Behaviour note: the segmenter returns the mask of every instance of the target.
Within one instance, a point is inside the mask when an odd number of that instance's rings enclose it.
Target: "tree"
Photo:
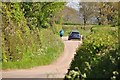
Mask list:
[[[118,23],[118,3],[116,2],[83,2],[81,3],[80,4],[81,8],[80,9],[80,13],[82,14],[84,22],[84,25],[86,25],[88,20],[93,17],[96,17],[98,25],[108,24],[106,25],[110,24],[113,25],[117,25]]]
[[[89,3],[91,2],[80,2],[79,5],[81,6],[79,11],[80,15],[81,13],[83,18],[84,23],[84,27],[86,25],[88,20],[94,16],[95,11],[95,7],[96,7],[94,2]]]
[[[116,3],[112,2],[106,2],[108,3],[104,2],[100,2],[96,4],[97,8],[96,6],[96,17],[98,21],[98,23],[99,25],[104,24],[110,24],[115,25],[117,22],[118,16],[117,18],[118,12],[118,3],[114,2]]]
[[[42,46],[41,43],[41,39],[40,30],[36,27],[42,27],[40,28],[47,27],[48,27],[53,16],[63,7],[64,3],[57,3],[53,2],[43,3],[34,3],[30,2],[26,3],[14,3],[10,2],[6,3],[5,2],[1,4],[0,3],[1,7],[0,12],[2,15],[2,49],[2,58],[3,62],[14,61],[18,61],[22,60],[25,54],[27,54],[27,51],[30,51],[31,53],[31,55],[37,52],[39,53]]]
[[[37,23],[36,27],[37,26],[38,27],[42,27],[46,28],[50,26],[52,18],[53,18],[56,13],[58,13],[62,8],[63,10],[64,4],[63,2],[41,2],[37,3],[23,3],[22,7],[24,11],[26,19],[28,17],[33,19],[34,17],[36,19]]]

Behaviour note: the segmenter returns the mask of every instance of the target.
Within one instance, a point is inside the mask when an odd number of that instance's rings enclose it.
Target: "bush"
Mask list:
[[[24,16],[24,14],[20,8],[20,4],[18,3],[3,3],[2,6],[2,10],[0,11],[3,15],[2,16],[2,41],[1,45],[2,44],[1,48],[2,52],[2,67],[3,69],[7,69],[30,68],[34,66],[44,65],[49,64],[58,57],[61,52],[63,51],[63,47],[64,47],[62,42],[60,38],[54,34],[52,30],[47,28],[48,29],[45,29],[41,28],[35,26],[38,25],[34,23],[38,22],[36,20],[36,18],[32,18],[26,19]],[[30,25],[32,26],[29,26]]]
[[[10,54],[12,53],[7,54],[9,53],[6,51],[8,50],[5,51],[5,48],[3,48],[3,65],[2,65],[3,67],[1,68],[6,69],[11,69],[26,68],[30,68],[36,66],[45,65],[49,64],[53,61],[58,58],[60,54],[63,50],[64,46],[62,42],[59,37],[60,36],[58,36],[54,34],[53,33],[51,29],[42,29],[39,31],[36,27],[35,31],[31,32],[31,35],[27,35],[24,39],[22,35],[20,36],[22,41],[22,43],[20,41],[16,42],[14,40],[11,46],[11,49],[17,52],[15,54],[15,52],[10,56],[8,55]],[[11,39],[19,40],[21,39],[16,39],[14,38],[15,36]],[[17,47],[13,47],[13,45],[15,46]],[[4,52],[7,52],[7,53],[4,53]],[[21,53],[22,55],[19,54]],[[20,42],[21,44],[19,44]]]
[[[80,25],[82,24],[78,23],[67,22],[62,24],[66,25]]]
[[[118,52],[118,41],[116,35],[112,35],[114,34],[117,34],[117,31],[112,30],[111,31],[105,27],[101,28],[99,28],[95,30],[89,35],[88,35],[84,41],[82,46],[77,50],[77,54],[75,56],[73,61],[72,61],[70,69],[74,70],[76,66],[77,67],[78,67],[80,71],[80,75],[81,77],[79,78],[83,79],[98,78],[104,78],[102,79],[109,78],[109,79],[120,78],[117,76],[120,76],[119,61],[120,63],[120,54]],[[112,31],[112,34],[110,32]],[[83,75],[85,76],[82,76]]]

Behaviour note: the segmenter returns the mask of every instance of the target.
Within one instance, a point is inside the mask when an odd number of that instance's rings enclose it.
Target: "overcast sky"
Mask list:
[[[67,2],[69,3],[65,6],[68,6],[74,8],[74,9],[79,11],[79,2],[76,0],[73,2],[74,1],[71,2]]]

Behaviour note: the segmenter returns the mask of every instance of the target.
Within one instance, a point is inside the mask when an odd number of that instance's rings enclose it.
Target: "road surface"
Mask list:
[[[68,69],[73,58],[75,53],[77,52],[75,52],[78,47],[82,42],[81,41],[71,40],[69,40],[68,42],[67,37],[63,37],[62,39],[64,43],[64,45],[65,45],[63,54],[61,54],[61,56],[55,61],[51,64],[49,65],[36,67],[29,69],[12,70],[2,71],[2,78],[64,78],[65,74],[67,73],[67,69]]]

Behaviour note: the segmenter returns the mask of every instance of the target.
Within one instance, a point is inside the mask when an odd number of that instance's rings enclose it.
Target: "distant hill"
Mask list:
[[[80,24],[82,23],[82,20],[80,19],[78,11],[74,9],[67,6],[65,6],[63,10],[62,10],[60,14],[58,14],[58,20],[60,16],[61,17],[63,18],[63,21],[61,22],[66,23]]]

